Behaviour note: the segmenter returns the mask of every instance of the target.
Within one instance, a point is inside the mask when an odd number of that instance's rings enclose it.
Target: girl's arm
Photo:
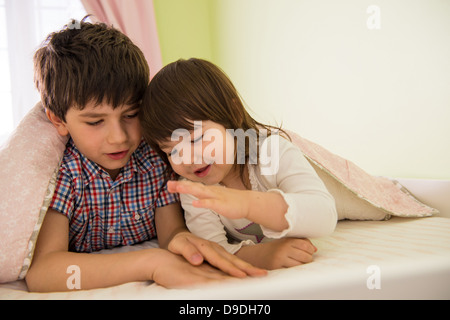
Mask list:
[[[192,202],[193,207],[208,208],[230,219],[236,219],[245,218],[261,225],[265,235],[272,238],[291,237],[317,237],[330,234],[336,226],[337,214],[334,200],[317,174],[298,148],[286,140],[279,138],[279,153],[270,155],[279,160],[277,170],[265,175],[257,172],[259,180],[270,192],[262,192],[247,190],[239,190],[217,186],[208,186],[198,183],[186,181],[175,181],[168,184],[169,191],[190,194],[198,198]]]
[[[288,221],[289,227],[282,231],[272,229],[262,226],[263,231],[266,236],[273,238],[291,237],[304,238],[309,238],[325,236],[330,234],[334,231],[337,221],[337,213],[334,199],[328,191],[314,169],[305,157],[300,149],[289,141],[280,137],[274,140],[270,137],[266,139],[272,144],[278,140],[279,147],[278,152],[279,157],[278,170],[273,172],[269,171],[267,175],[264,167],[257,173],[260,182],[271,192],[275,192],[282,196],[287,204],[288,208],[284,215],[285,219]]]

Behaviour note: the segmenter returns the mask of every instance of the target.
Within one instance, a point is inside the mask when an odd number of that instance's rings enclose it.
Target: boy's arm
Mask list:
[[[159,243],[162,248],[167,248],[172,252],[181,255],[193,265],[201,265],[204,259],[212,265],[229,274],[236,277],[255,276],[259,276],[266,275],[267,271],[255,267],[244,261],[234,255],[227,252],[223,247],[216,243],[200,238],[189,232],[185,225],[181,207],[178,203],[157,208],[155,211],[155,221]]]
[[[54,210],[50,209],[47,213],[40,232],[32,264],[30,269],[26,277],[27,285],[31,291],[64,291],[68,290],[67,281],[71,274],[69,266],[75,266],[79,271],[81,288],[86,289],[110,286],[135,280],[143,280],[147,278],[146,274],[149,270],[142,269],[143,263],[137,263],[136,259],[144,259],[144,256],[140,257],[129,255],[95,255],[83,253],[76,253],[68,252],[68,218]],[[131,263],[133,259],[135,263]]]
[[[74,253],[68,251],[68,219],[60,213],[50,209],[47,213],[40,232],[32,264],[26,276],[26,281],[30,291],[67,291],[73,289],[88,289],[112,286],[134,281],[153,280],[163,286],[175,287],[216,280],[225,278],[224,274],[207,266],[200,268],[191,265],[178,256],[162,249],[150,249],[132,252],[112,254],[100,254]],[[79,280],[79,287],[75,286],[77,282]]]

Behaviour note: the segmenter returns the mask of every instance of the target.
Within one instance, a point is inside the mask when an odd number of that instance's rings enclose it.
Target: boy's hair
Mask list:
[[[80,22],[64,26],[62,30],[50,34],[34,55],[35,83],[37,88],[41,95],[43,106],[51,111],[63,121],[69,108],[74,107],[82,110],[88,102],[93,101],[98,105],[103,102],[111,104],[113,108],[126,104],[131,105],[139,104],[148,85],[150,76],[148,64],[141,50],[125,35],[119,31],[102,23],[93,24],[85,21],[86,17]]]
[[[270,135],[271,129],[281,129],[260,123],[251,117],[245,108],[239,94],[229,78],[219,67],[210,62],[200,59],[192,58],[188,60],[181,59],[166,66],[153,77],[143,99],[143,106],[140,111],[141,124],[144,138],[161,156],[168,163],[167,155],[160,150],[158,143],[169,140],[174,130],[182,128],[189,130],[194,130],[194,121],[211,121],[221,124],[227,129],[242,129],[244,132],[252,128],[257,134],[260,129],[266,129]],[[248,144],[246,140],[246,163],[249,155]],[[286,136],[285,132],[281,130]]]

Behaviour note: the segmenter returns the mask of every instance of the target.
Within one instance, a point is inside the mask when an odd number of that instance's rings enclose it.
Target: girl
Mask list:
[[[304,237],[317,237],[331,234],[336,226],[337,216],[334,200],[300,150],[289,141],[286,133],[278,128],[262,124],[253,119],[246,110],[235,88],[227,76],[214,64],[200,59],[178,60],[166,66],[153,78],[144,98],[140,116],[144,137],[161,155],[175,173],[182,177],[179,181],[168,181],[169,191],[179,193],[185,213],[186,224],[191,232],[206,239],[217,242],[230,252],[258,267],[269,269],[294,266],[312,261],[312,256],[317,249]]]

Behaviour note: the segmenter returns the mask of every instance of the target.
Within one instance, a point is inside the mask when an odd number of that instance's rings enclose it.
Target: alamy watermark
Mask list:
[[[279,168],[279,138],[278,130],[270,130],[270,139],[268,139],[269,133],[267,129],[259,129],[258,132],[254,129],[249,129],[245,131],[242,129],[225,129],[225,138],[223,131],[215,128],[210,128],[203,131],[202,121],[194,121],[194,134],[192,139],[190,130],[184,129],[177,129],[173,131],[170,140],[173,142],[178,142],[173,148],[170,154],[172,162],[177,165],[184,164],[201,164],[211,162],[218,164],[246,164],[246,150],[248,150],[248,160],[249,164],[259,164],[260,166],[262,175],[272,175],[277,173]],[[226,156],[216,156],[224,154]]]
[[[370,16],[367,18],[366,25],[369,30],[380,30],[381,28],[381,10],[379,6],[375,5],[371,5],[366,9],[366,13]]]
[[[377,289],[377,290],[381,289],[381,268],[377,265],[371,265],[367,267],[366,272],[366,273],[371,275],[367,278],[366,285],[369,290],[372,290]]]
[[[66,285],[69,290],[76,290],[74,289],[80,290],[81,288],[81,270],[79,266],[77,265],[71,265],[67,267],[66,272],[66,273],[71,275],[67,278]]]
[[[67,28],[71,30],[74,29],[81,29],[81,25],[80,21],[74,19],[70,19],[67,25]]]

